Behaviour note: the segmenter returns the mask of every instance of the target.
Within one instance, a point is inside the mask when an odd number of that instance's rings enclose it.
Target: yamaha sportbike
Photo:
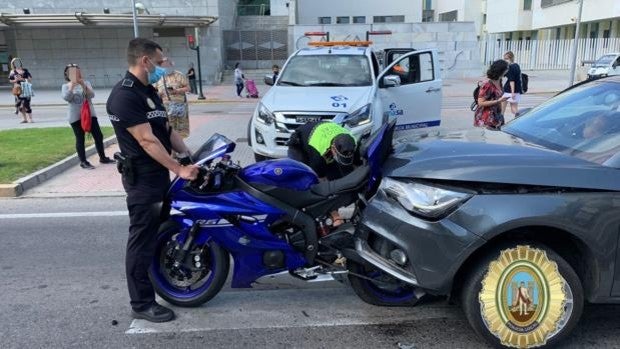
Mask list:
[[[310,281],[322,275],[339,275],[348,274],[351,285],[362,299],[373,304],[388,305],[411,305],[416,303],[419,295],[410,284],[398,278],[399,267],[386,257],[392,251],[382,251],[381,242],[356,238],[355,226],[365,202],[377,188],[381,165],[391,150],[393,125],[388,123],[364,144],[364,164],[339,180],[320,182],[314,172],[305,164],[289,159],[280,159],[261,162],[242,168],[229,158],[236,144],[220,134],[213,135],[194,155],[201,170],[197,180],[189,181],[177,177],[172,183],[163,209],[170,212],[169,219],[162,225],[158,234],[157,248],[149,273],[157,294],[170,303],[180,306],[199,306],[212,298],[221,290],[228,276],[231,255],[234,263],[231,287],[236,288],[248,288],[261,277],[286,272],[300,279]],[[353,211],[346,223],[332,229],[331,212],[346,206],[352,207]]]

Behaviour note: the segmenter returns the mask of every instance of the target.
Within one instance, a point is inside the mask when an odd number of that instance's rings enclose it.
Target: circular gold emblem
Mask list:
[[[155,108],[156,110],[156,106],[153,100],[149,98],[146,99],[147,104],[150,108],[154,110]]]
[[[497,259],[490,263],[489,269],[482,282],[482,287],[479,297],[482,316],[486,326],[494,335],[498,337],[503,345],[521,348],[529,348],[544,345],[549,338],[557,333],[557,329],[565,315],[565,303],[566,299],[565,286],[566,282],[561,275],[555,262],[548,259],[545,251],[527,246],[517,246],[516,248],[504,250]]]

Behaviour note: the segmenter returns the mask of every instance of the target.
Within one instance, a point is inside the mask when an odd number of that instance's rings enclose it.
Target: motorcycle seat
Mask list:
[[[303,191],[299,191],[268,185],[252,183],[252,186],[264,193],[285,203],[291,206],[299,209],[308,207],[326,201],[329,197],[353,190],[358,190],[365,183],[370,171],[369,166],[363,166],[356,169],[348,175],[339,179],[330,181],[326,181],[313,185],[309,190]]]

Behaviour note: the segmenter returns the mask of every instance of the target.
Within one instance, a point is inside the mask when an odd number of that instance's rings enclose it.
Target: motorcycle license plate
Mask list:
[[[297,116],[296,118],[296,122],[299,123],[317,122],[322,120],[321,119],[320,116]]]

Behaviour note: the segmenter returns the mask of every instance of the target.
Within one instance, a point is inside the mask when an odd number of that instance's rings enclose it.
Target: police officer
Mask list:
[[[297,128],[289,140],[288,157],[306,164],[313,169],[319,178],[324,178],[330,180],[338,179],[350,173],[353,169],[353,165],[359,161],[359,154],[357,150],[356,141],[349,131],[343,127],[333,122],[309,122]]]
[[[194,165],[181,166],[170,154],[172,150],[182,154],[189,154],[189,150],[179,135],[169,126],[164,106],[156,91],[151,85],[159,80],[166,71],[160,65],[165,59],[162,53],[162,48],[156,43],[147,39],[137,38],[130,41],[127,53],[129,68],[124,78],[113,87],[107,102],[107,112],[114,128],[122,155],[121,160],[122,182],[127,195],[127,204],[130,222],[128,242],[126,252],[126,273],[133,317],[154,322],[163,322],[175,319],[173,311],[156,303],[154,290],[147,274],[156,248],[156,237],[162,217],[160,208],[170,182],[170,171],[185,179],[193,180],[197,177],[198,167]]]

